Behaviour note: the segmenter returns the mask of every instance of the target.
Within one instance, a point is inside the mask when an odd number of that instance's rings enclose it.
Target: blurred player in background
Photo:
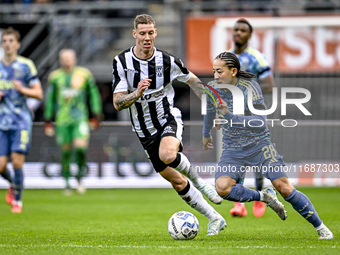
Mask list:
[[[41,100],[43,95],[41,84],[37,76],[37,71],[35,65],[31,60],[18,55],[18,51],[20,47],[20,36],[19,32],[10,27],[3,31],[1,37],[1,45],[4,51],[4,57],[0,63],[0,172],[2,177],[9,181],[11,186],[6,195],[6,202],[11,205],[11,211],[14,213],[21,213],[23,206],[22,200],[23,184],[23,165],[25,158],[29,151],[31,143],[32,117],[26,103],[27,97],[35,98]],[[10,156],[14,170],[14,178],[12,178],[8,169],[6,167]]]
[[[90,129],[97,129],[102,116],[102,109],[101,98],[92,73],[87,69],[76,65],[76,54],[74,50],[70,49],[64,49],[59,52],[59,59],[61,67],[50,74],[48,80],[48,90],[46,98],[44,111],[45,125],[44,131],[47,136],[53,136],[55,132],[54,128],[51,122],[55,113],[56,133],[56,142],[61,148],[61,156],[62,174],[66,182],[65,195],[70,195],[72,192],[69,181],[70,175],[70,165],[72,153],[72,146],[75,150],[75,160],[78,166],[78,172],[76,176],[78,183],[77,190],[80,194],[85,193],[85,189],[81,182],[81,178],[83,177],[86,170],[86,153],[88,146],[90,135]],[[87,98],[89,98],[89,103],[93,117],[89,121],[89,113],[88,109]]]
[[[198,78],[188,70],[180,59],[154,47],[157,32],[154,19],[150,15],[142,14],[135,17],[133,35],[136,40],[136,45],[115,56],[113,63],[113,105],[118,110],[129,109],[133,129],[136,133],[145,151],[155,170],[165,179],[170,182],[172,186],[186,203],[209,219],[208,235],[217,235],[226,225],[224,218],[203,198],[201,192],[207,196],[213,203],[218,204],[223,200],[218,196],[214,187],[202,180],[196,172],[192,170],[191,164],[185,155],[179,151],[183,149],[182,140],[183,125],[180,110],[173,106],[174,92],[171,82],[176,79],[189,85],[195,92],[198,86]],[[190,178],[192,185],[186,177]]]
[[[229,84],[233,85],[242,91],[244,99],[244,115],[232,113],[234,100],[231,91],[226,89],[216,88],[216,90],[221,99],[214,95],[217,104],[215,105],[213,99],[209,97],[208,102],[207,113],[204,117],[203,138],[203,146],[204,150],[213,149],[211,131],[217,111],[220,118],[229,121],[221,126],[223,131],[223,151],[218,164],[218,169],[215,175],[215,183],[218,194],[226,200],[240,202],[263,201],[276,212],[281,219],[285,220],[287,216],[283,205],[277,198],[276,193],[272,188],[268,188],[263,191],[257,191],[244,187],[243,183],[246,171],[245,167],[249,166],[262,171],[265,176],[271,181],[273,186],[278,190],[285,201],[289,202],[296,211],[310,223],[314,226],[320,239],[333,239],[333,234],[323,223],[317,213],[308,197],[304,194],[293,187],[287,176],[284,162],[281,155],[279,155],[270,139],[270,133],[266,124],[267,119],[265,115],[256,115],[251,112],[247,105],[249,88],[253,90],[252,97],[252,104],[256,110],[263,110],[266,108],[261,90],[257,82],[253,79],[254,75],[240,70],[240,64],[236,55],[229,52],[223,52],[216,57],[213,63],[213,69],[215,81],[209,84],[213,86],[219,84]]]
[[[262,93],[271,93],[274,86],[274,79],[268,62],[263,55],[256,49],[250,46],[249,43],[253,30],[251,24],[245,19],[242,18],[237,20],[234,26],[232,35],[234,43],[234,48],[229,51],[236,54],[240,62],[241,68],[240,70],[248,72],[255,74],[259,82],[260,88],[261,86]],[[248,214],[245,206],[243,203],[235,202],[234,207],[230,210],[230,214],[234,216],[244,217]],[[258,201],[254,201],[253,212],[256,217],[262,217],[265,212],[266,206],[263,202]],[[263,174],[256,172],[255,175],[255,186],[256,190],[261,191],[263,187]]]

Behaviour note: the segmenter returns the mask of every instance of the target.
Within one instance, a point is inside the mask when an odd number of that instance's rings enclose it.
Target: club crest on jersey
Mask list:
[[[157,77],[162,77],[163,73],[163,66],[156,66],[156,73]]]
[[[166,126],[164,130],[161,135],[162,137],[162,135],[172,133],[170,134],[175,134],[175,132],[171,126]]]

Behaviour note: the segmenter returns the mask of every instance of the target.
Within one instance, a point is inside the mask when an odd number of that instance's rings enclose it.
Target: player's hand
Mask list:
[[[227,104],[223,99],[221,99],[222,103],[222,105],[218,99],[217,104],[217,108],[219,112],[223,115],[227,114],[229,111]]]
[[[145,90],[149,87],[152,80],[148,78],[146,78],[144,79],[138,83],[138,86],[136,91],[138,99],[139,98],[143,95],[143,94]]]
[[[214,148],[212,142],[212,138],[211,136],[208,138],[203,137],[202,141],[203,145],[203,149],[205,150],[212,149]]]
[[[24,86],[23,85],[21,81],[17,80],[12,80],[15,90],[16,90],[21,93],[22,93],[22,90]]]
[[[0,92],[0,102],[5,94],[1,91]]]
[[[96,118],[91,118],[89,121],[90,130],[95,130],[99,129],[100,125],[100,123],[98,119]]]
[[[51,137],[53,137],[55,134],[55,130],[52,124],[50,123],[45,123],[44,130],[45,135]]]

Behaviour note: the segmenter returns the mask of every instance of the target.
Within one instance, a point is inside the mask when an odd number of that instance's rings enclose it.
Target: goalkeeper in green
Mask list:
[[[97,129],[102,115],[102,107],[101,98],[92,73],[87,69],[76,65],[76,54],[74,50],[70,49],[64,49],[59,52],[59,59],[61,67],[50,74],[48,80],[48,89],[45,104],[44,112],[45,124],[44,131],[47,136],[52,136],[56,134],[56,142],[61,148],[62,155],[61,160],[62,170],[62,174],[66,181],[65,195],[70,195],[72,192],[69,181],[70,175],[70,166],[72,151],[74,147],[76,161],[78,168],[78,172],[76,176],[78,182],[77,193],[85,193],[85,189],[81,183],[81,178],[83,177],[86,165],[86,152],[88,145],[90,134],[90,129]],[[89,97],[89,103],[93,117],[89,121],[89,111],[87,101]],[[51,122],[55,115],[56,132]]]

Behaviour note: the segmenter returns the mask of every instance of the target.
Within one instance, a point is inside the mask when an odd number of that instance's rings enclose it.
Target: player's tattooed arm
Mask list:
[[[190,78],[187,83],[196,95],[200,98],[201,98],[202,94],[205,94],[204,90],[204,86],[203,84],[197,76],[192,73],[191,74]]]
[[[129,94],[123,93],[118,93],[113,95],[113,102],[115,109],[119,110],[118,111],[128,108],[134,103],[138,100],[136,91],[133,91],[135,92]]]
[[[149,87],[152,80],[148,78],[145,78],[145,79],[139,82],[138,85],[137,89],[133,92],[129,94],[125,92],[117,93],[113,94],[113,104],[115,108],[119,111],[128,108],[138,100],[143,94],[145,90]]]

